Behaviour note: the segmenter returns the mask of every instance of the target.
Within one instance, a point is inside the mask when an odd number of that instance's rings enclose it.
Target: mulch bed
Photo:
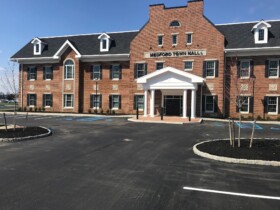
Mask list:
[[[8,131],[4,130],[6,129],[1,129],[0,132],[0,138],[19,138],[23,137],[34,136],[42,134],[44,134],[48,133],[48,130],[45,129],[40,127],[28,127],[24,129],[22,128],[16,128],[15,130],[13,129],[8,129]]]
[[[213,141],[204,143],[197,146],[197,149],[203,152],[218,156],[234,158],[242,159],[255,160],[276,161],[280,161],[280,140],[273,140],[255,139],[252,148],[249,148],[249,140],[241,140],[241,146],[239,149],[237,146],[237,141],[234,148],[233,149],[230,145],[229,140],[225,141],[227,140]]]

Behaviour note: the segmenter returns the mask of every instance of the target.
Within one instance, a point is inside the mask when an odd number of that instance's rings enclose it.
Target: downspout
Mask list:
[[[23,64],[20,64],[21,79],[21,109],[23,109]],[[17,61],[18,63],[18,60]]]
[[[226,99],[226,92],[225,94],[226,86],[225,88],[226,82],[226,65],[227,67],[226,62],[226,51],[224,51],[224,74],[223,89],[223,118],[225,118],[225,113]]]

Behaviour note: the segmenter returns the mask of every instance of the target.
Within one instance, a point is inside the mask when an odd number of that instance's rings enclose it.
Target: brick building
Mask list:
[[[105,112],[112,111],[124,114],[134,114],[137,106],[142,114],[153,116],[159,114],[161,106],[165,115],[188,117],[237,117],[240,111],[246,117],[276,118],[280,116],[280,91],[278,87],[280,83],[279,63],[280,57],[280,21],[264,21],[215,25],[204,16],[204,0],[193,0],[188,2],[187,6],[167,8],[162,4],[150,5],[150,18],[140,31],[135,31],[55,37],[45,37],[35,38],[14,55],[11,60],[20,63],[20,92],[19,102],[20,106],[30,108],[41,107],[48,111],[86,113],[90,111]]]

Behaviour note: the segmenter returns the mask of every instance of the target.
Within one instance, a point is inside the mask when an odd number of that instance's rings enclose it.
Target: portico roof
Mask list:
[[[139,84],[143,84],[145,90],[146,89],[197,89],[197,84],[201,84],[206,80],[203,78],[195,75],[172,67],[166,67],[164,68],[156,71],[146,75],[137,79],[137,83]]]

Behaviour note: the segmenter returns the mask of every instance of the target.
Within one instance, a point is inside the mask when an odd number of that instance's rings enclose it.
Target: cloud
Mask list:
[[[5,68],[0,66],[0,71],[5,71]]]

